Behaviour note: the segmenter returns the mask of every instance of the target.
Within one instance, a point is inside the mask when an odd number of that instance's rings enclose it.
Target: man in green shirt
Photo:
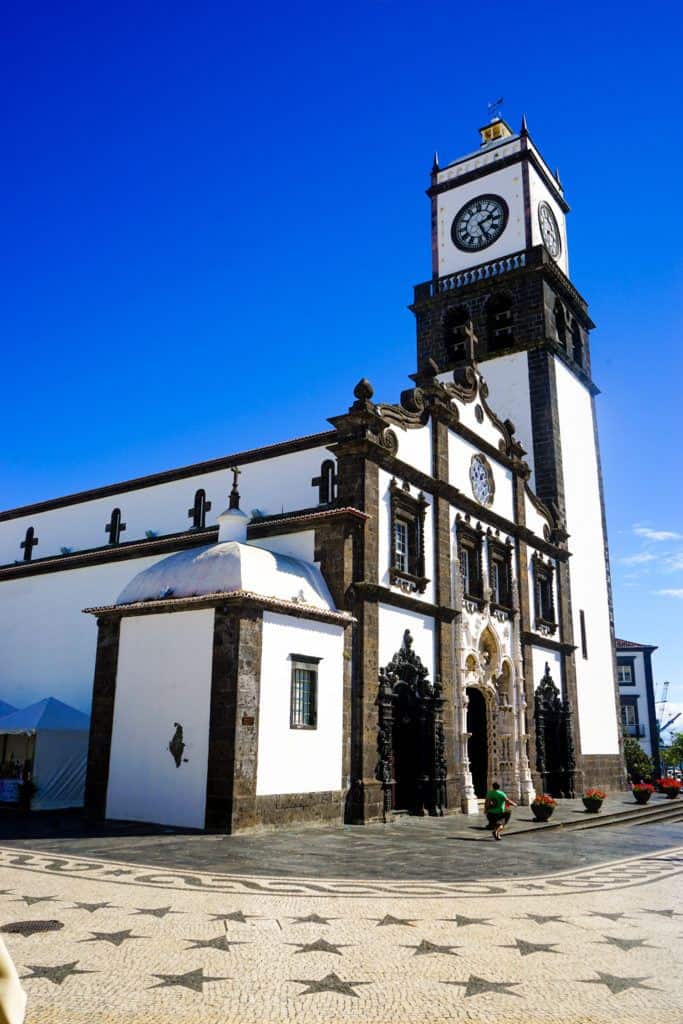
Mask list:
[[[486,793],[485,808],[488,817],[493,826],[493,839],[500,840],[504,826],[509,820],[510,816],[509,807],[517,806],[515,802],[510,799],[500,787],[499,782],[494,782],[491,789]]]

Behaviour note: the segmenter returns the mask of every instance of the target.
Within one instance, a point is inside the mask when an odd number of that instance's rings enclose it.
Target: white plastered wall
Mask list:
[[[521,442],[527,453],[525,458],[532,471],[530,486],[534,487],[533,473],[534,469],[533,445],[527,352],[523,351],[488,360],[481,364],[481,371],[489,387],[488,403],[501,420],[511,419],[515,426],[515,436]]]
[[[456,433],[449,430],[449,482],[469,497],[473,497],[470,476],[470,467],[473,456],[481,453],[479,449]],[[514,521],[514,506],[512,472],[487,455],[485,457],[491,469],[495,485],[494,499],[490,506],[491,510],[509,520]]]
[[[50,573],[3,582],[0,586],[0,697],[18,707],[24,707],[45,697],[53,696],[87,713],[90,709],[97,640],[97,626],[93,616],[83,614],[82,608],[111,604],[133,576],[166,556],[159,555],[154,557],[134,559],[56,573]]]
[[[434,682],[435,648],[435,626],[433,618],[421,614],[387,605],[380,604],[378,608],[379,637],[378,650],[379,665],[385,668],[402,645],[405,629],[409,630],[414,642],[412,647],[429,671],[429,679]]]
[[[233,476],[227,468],[216,471],[45,511],[0,523],[0,564],[9,564],[24,559],[20,545],[28,527],[33,526],[40,543],[33,550],[33,559],[59,554],[63,546],[77,551],[107,545],[108,536],[104,529],[115,506],[120,509],[126,529],[121,535],[122,542],[145,539],[146,531],[150,530],[160,535],[189,530],[191,523],[187,515],[197,490],[204,489],[212,506],[206,517],[206,526],[216,525],[218,515],[227,507]],[[241,506],[247,513],[256,508],[267,514],[315,506],[318,502],[318,491],[310,482],[319,475],[322,461],[332,458],[326,448],[314,448],[244,465],[240,480]]]
[[[578,647],[575,655],[582,754],[617,754],[619,749],[614,685],[613,656],[609,618],[609,610],[597,457],[591,396],[586,388],[559,360],[555,359],[561,445],[565,492],[567,527],[570,537],[570,577],[574,638]],[[580,610],[585,614],[588,657],[583,659],[580,644]]]
[[[532,650],[533,682],[534,690],[537,689],[542,680],[545,673],[545,665],[548,664],[550,669],[550,673],[557,688],[562,694],[562,678],[561,655],[554,651],[534,646],[533,645]],[[529,714],[533,715],[533,709],[532,707]]]
[[[521,164],[517,163],[446,191],[437,196],[437,208],[439,276],[491,261],[526,249],[522,176]],[[481,194],[495,194],[505,199],[509,209],[509,217],[506,227],[497,241],[483,250],[472,252],[461,251],[452,243],[451,228],[454,218],[465,203]]]
[[[379,510],[378,533],[379,554],[378,559],[378,583],[400,592],[400,588],[390,583],[389,576],[391,553],[391,510],[390,483],[394,477],[385,471],[379,470]],[[425,575],[429,581],[423,593],[416,592],[411,594],[413,598],[431,603],[434,599],[434,556],[432,495],[424,492],[424,498],[429,503],[425,512],[424,533]],[[411,485],[410,493],[414,499],[420,493],[417,487]],[[397,482],[402,486],[402,481],[397,478]]]
[[[263,625],[258,732],[257,795],[336,791],[342,789],[343,673],[343,627],[264,611]],[[292,654],[319,658],[318,673],[317,727],[313,729],[291,729],[290,724]]]
[[[402,461],[416,468],[431,477],[432,471],[432,435],[431,422],[422,427],[411,429],[404,429],[396,425],[391,426],[398,440],[398,446],[397,457]]]
[[[547,187],[533,166],[529,164],[529,183],[531,218],[531,232],[532,246],[544,244],[540,228],[538,213],[539,203],[543,201],[548,203],[555,217],[561,237],[562,248],[559,256],[556,261],[558,265],[565,275],[569,276],[566,222],[566,218],[564,213],[556,199]]]
[[[108,818],[152,822],[180,827],[204,828],[205,816],[214,620],[214,608],[174,613],[127,617],[121,623],[106,813]],[[177,723],[182,726],[185,748],[181,765],[177,766],[169,748]]]

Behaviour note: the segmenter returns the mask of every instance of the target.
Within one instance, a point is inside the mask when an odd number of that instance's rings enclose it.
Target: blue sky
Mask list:
[[[415,363],[411,286],[430,275],[429,207],[424,193],[435,148],[444,162],[476,147],[488,100],[504,95],[504,113],[515,129],[525,111],[532,136],[552,166],[558,165],[572,211],[569,222],[571,273],[598,326],[592,339],[594,377],[602,390],[599,413],[618,635],[657,645],[656,679],[669,679],[683,711],[683,497],[681,479],[682,284],[680,171],[681,15],[675,4],[659,3],[647,19],[640,5],[576,3],[563,9],[542,3],[469,5],[374,2],[334,4],[152,4],[12,4],[5,9],[0,65],[4,154],[0,167],[3,243],[0,253],[5,375],[0,503],[4,508],[326,428],[326,417],[347,408],[355,381],[367,375],[384,401],[396,399]]]

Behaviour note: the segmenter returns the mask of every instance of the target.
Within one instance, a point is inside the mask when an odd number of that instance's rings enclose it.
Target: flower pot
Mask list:
[[[673,799],[679,796],[679,788],[665,787],[664,790],[665,794],[668,799]]]
[[[589,797],[584,797],[582,798],[586,811],[596,813],[600,811],[603,801],[600,799]]]
[[[637,803],[643,805],[647,803],[652,795],[650,791],[633,791],[633,795]]]
[[[548,805],[540,804],[535,806],[532,802],[531,808],[534,818],[537,822],[546,822],[551,816],[554,810],[553,805]]]

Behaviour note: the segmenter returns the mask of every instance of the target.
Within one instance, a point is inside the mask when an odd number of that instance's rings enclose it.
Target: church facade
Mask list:
[[[415,288],[418,370],[396,404],[377,402],[370,382],[360,379],[347,412],[331,417],[330,431],[0,514],[3,699],[25,704],[44,690],[92,710],[87,807],[94,814],[232,831],[299,821],[388,821],[395,813],[436,814],[475,810],[494,778],[518,801],[528,804],[538,790],[568,796],[588,785],[624,786],[608,560],[590,357],[588,307],[568,278],[565,195],[523,126],[517,134],[498,117],[483,129],[480,150],[431,173],[433,277]],[[33,642],[35,619],[41,622],[41,643]]]

